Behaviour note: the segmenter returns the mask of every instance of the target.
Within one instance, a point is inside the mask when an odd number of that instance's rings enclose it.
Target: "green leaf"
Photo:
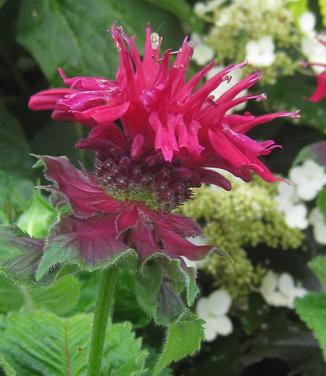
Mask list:
[[[317,275],[321,282],[324,290],[326,291],[326,256],[318,256],[311,260],[308,265],[309,265],[309,268]]]
[[[187,271],[181,267],[179,261],[170,259],[165,254],[157,253],[146,259],[141,266],[136,276],[136,293],[137,299],[140,305],[155,321],[158,325],[168,325],[179,317],[186,309],[186,305],[191,305],[196,292],[192,281],[192,286],[189,288],[191,276]],[[182,295],[186,295],[184,300]]]
[[[324,358],[326,361],[326,294],[309,294],[303,298],[295,300],[295,306],[296,310],[300,317],[307,325],[313,332],[314,335],[319,342],[323,352]]]
[[[288,5],[296,21],[304,12],[305,12],[308,10],[308,0],[291,0]]]
[[[1,99],[0,100],[0,169],[14,175],[14,174],[22,177],[31,176],[31,161],[29,157],[29,147],[26,138],[20,125],[16,119],[9,113]]]
[[[190,5],[184,0],[145,0],[149,3],[155,5],[164,9],[173,14],[183,22],[188,25],[189,25],[192,30],[200,32],[203,31],[204,26],[204,22],[194,13]]]
[[[10,314],[5,321],[5,327],[0,339],[0,350],[12,365],[19,376],[33,376],[37,375],[52,376],[68,375],[81,376],[85,375],[88,363],[88,349],[92,324],[92,315],[79,315],[69,318],[60,318],[50,313],[36,311],[32,313],[23,312],[18,314]],[[136,339],[129,323],[109,325],[105,341],[103,363],[103,375],[126,376],[124,375],[137,376],[142,375],[147,352],[141,349],[141,341]]]
[[[12,311],[18,310],[24,303],[23,297],[19,290],[19,287],[13,284],[9,279],[2,275],[0,275],[0,313],[6,313]]]
[[[295,158],[294,165],[300,164],[306,160],[312,160],[319,164],[319,165],[324,166],[326,165],[326,141],[319,141],[304,147]]]
[[[173,362],[183,359],[184,357],[193,355],[200,347],[201,342],[204,338],[203,321],[193,314],[187,313],[176,322],[170,325],[167,330],[167,335],[162,352],[158,359],[153,371],[153,376],[159,375],[161,370]]]
[[[13,369],[9,363],[8,363],[3,355],[3,354],[0,353],[0,369],[2,369],[4,373],[5,376],[16,376],[16,371],[15,373],[14,367]]]
[[[149,323],[150,319],[139,306],[136,297],[135,284],[135,280],[134,273],[124,269],[120,268],[118,274],[118,278],[115,290],[114,313],[114,319],[119,322],[126,321],[131,321],[135,328],[139,328],[144,326]]]
[[[318,0],[320,11],[320,13],[322,17],[323,25],[326,26],[326,1],[324,0]]]
[[[250,336],[258,330],[263,324],[269,320],[268,313],[269,315],[269,309],[261,295],[257,293],[253,293],[249,295],[248,302],[248,309],[244,310],[239,317],[241,324],[242,328],[246,334],[246,335]]]
[[[6,224],[10,224],[16,221],[16,219],[26,208],[27,203],[30,198],[32,194],[33,188],[33,183],[30,181],[11,174],[7,172],[0,170],[0,223]]]
[[[324,217],[325,223],[326,221],[326,185],[325,185],[322,190],[319,194],[317,200],[317,204],[320,211]]]
[[[68,157],[71,162],[75,163],[79,161],[87,166],[87,162],[91,161],[92,155],[83,150],[77,150],[75,147],[76,142],[87,135],[87,128],[79,124],[73,123],[66,123],[50,122],[45,125],[40,132],[38,132],[32,141],[31,145],[31,149],[34,154],[41,155],[50,155],[55,156],[64,155]]]
[[[43,308],[59,315],[63,315],[71,312],[77,304],[80,293],[80,282],[74,277],[70,275],[64,276],[49,287],[41,287],[37,286],[33,287],[28,286],[16,285],[8,279],[0,275],[0,312],[5,313],[18,310],[23,306],[25,306],[30,309]]]
[[[33,195],[26,209],[22,215],[18,218],[17,225],[20,229],[24,231],[32,237],[37,238],[45,238],[49,230],[50,226],[55,220],[57,215],[55,211],[38,189],[34,189]]]
[[[128,35],[137,34],[136,44],[142,48],[146,24],[150,21],[154,31],[160,27],[160,33],[164,35],[167,48],[174,48],[181,43],[182,37],[181,31],[172,15],[160,9],[141,0],[93,0],[91,6],[88,0],[50,0],[46,1],[40,0],[22,0],[17,29],[17,36],[19,43],[23,46],[35,57],[46,77],[52,81],[58,76],[56,70],[58,66],[64,69],[68,75],[92,75],[113,77],[117,66],[118,56],[115,46],[110,37],[106,32],[113,22],[119,21],[124,27]]]
[[[113,317],[115,321],[130,321],[135,328],[140,328],[146,325],[150,320],[139,306],[135,294],[135,280],[134,275],[135,274],[124,268],[119,268],[117,282],[114,295],[114,310]],[[75,312],[92,312],[95,308],[97,292],[99,280],[99,273],[97,271],[90,273],[80,273],[81,285],[81,292],[78,304],[76,308]]]
[[[315,79],[311,77],[307,77],[303,75],[299,75],[291,77],[279,77],[276,85],[266,87],[266,91],[268,95],[268,99],[266,105],[277,111],[284,111],[284,109],[291,110],[295,110],[300,109],[301,118],[296,121],[297,124],[308,125],[318,129],[322,132],[326,134],[326,107],[309,101],[308,98],[314,91],[316,84]]]

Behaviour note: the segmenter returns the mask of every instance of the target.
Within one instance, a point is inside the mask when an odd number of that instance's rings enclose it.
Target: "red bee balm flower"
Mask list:
[[[137,250],[141,260],[156,252],[163,251],[172,258],[183,256],[193,260],[203,257],[213,247],[209,246],[197,246],[187,240],[186,237],[202,235],[200,227],[190,219],[184,216],[159,211],[161,203],[155,196],[155,191],[147,190],[140,185],[142,179],[148,180],[148,175],[138,167],[138,173],[131,174],[129,184],[135,183],[134,190],[116,190],[116,185],[110,183],[110,177],[115,175],[108,172],[114,170],[116,174],[117,181],[126,182],[126,159],[120,159],[120,163],[112,167],[113,162],[109,159],[105,160],[97,159],[94,176],[76,169],[65,157],[52,157],[44,156],[40,159],[46,164],[46,177],[56,183],[54,187],[47,188],[58,194],[57,203],[62,204],[61,198],[72,207],[72,214],[62,217],[60,221],[54,228],[54,235],[67,235],[80,251],[81,258],[88,264],[94,265],[128,248],[132,248]],[[152,173],[153,185],[155,180],[160,185],[160,175]],[[162,184],[165,183],[164,169],[162,171]],[[140,184],[136,187],[137,177]]]
[[[120,63],[115,80],[87,77],[68,78],[59,70],[64,82],[69,88],[45,90],[31,97],[29,105],[32,110],[53,110],[52,117],[56,120],[68,120],[81,122],[91,128],[88,137],[78,142],[77,147],[93,150],[96,154],[94,171],[92,175],[78,170],[65,158],[41,157],[47,168],[47,177],[55,182],[55,188],[72,207],[73,214],[62,219],[56,229],[61,233],[74,233],[86,252],[83,256],[89,263],[97,263],[106,256],[130,247],[137,250],[142,260],[157,251],[162,251],[174,258],[184,256],[195,261],[210,250],[211,246],[197,246],[188,241],[188,237],[201,234],[200,228],[188,218],[170,213],[191,196],[191,188],[198,187],[203,183],[215,184],[229,190],[232,186],[222,175],[207,168],[218,168],[226,170],[246,181],[250,180],[253,171],[269,182],[277,180],[258,158],[262,155],[267,155],[278,146],[272,141],[256,142],[244,134],[253,127],[279,117],[298,117],[297,112],[280,112],[256,117],[247,112],[243,115],[232,115],[227,112],[240,103],[253,99],[260,101],[265,99],[265,95],[248,95],[238,98],[240,92],[253,86],[261,75],[256,72],[241,81],[216,100],[209,93],[228,78],[227,73],[245,64],[231,65],[196,89],[214,63],[209,64],[187,82],[185,78],[193,48],[186,38],[177,54],[173,63],[169,64],[172,53],[169,49],[159,56],[161,39],[147,27],[144,53],[142,60],[135,47],[134,38],[128,38],[120,27],[112,26],[112,33],[120,58]],[[96,242],[96,252],[88,252]]]
[[[313,102],[318,102],[322,100],[326,97],[326,69],[324,71],[317,76],[317,86],[314,92],[309,99]],[[323,66],[326,68],[326,65],[321,65]],[[317,64],[320,65],[322,64]]]

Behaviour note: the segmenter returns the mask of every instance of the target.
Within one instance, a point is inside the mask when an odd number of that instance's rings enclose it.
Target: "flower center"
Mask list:
[[[117,155],[104,155],[98,154],[95,161],[94,177],[97,181],[110,196],[121,201],[134,201],[143,203],[154,211],[171,211],[191,197],[191,187],[200,185],[190,169],[180,166],[180,162],[176,161],[170,162],[166,162],[161,155],[156,154],[150,154],[143,156],[141,160],[135,160],[125,155],[121,156],[118,152]]]

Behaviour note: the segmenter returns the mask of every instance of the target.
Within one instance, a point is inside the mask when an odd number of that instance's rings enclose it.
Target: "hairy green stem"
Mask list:
[[[113,295],[117,277],[117,267],[112,267],[103,271],[101,277],[99,285],[96,305],[93,324],[90,346],[88,369],[88,376],[99,376],[101,371],[101,365],[104,343],[108,319],[112,305],[113,299]]]

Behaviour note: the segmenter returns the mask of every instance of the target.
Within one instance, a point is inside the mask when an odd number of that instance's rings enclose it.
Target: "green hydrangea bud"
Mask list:
[[[233,181],[233,189],[229,192],[209,187],[203,187],[196,190],[193,199],[184,204],[180,210],[183,214],[192,217],[202,224],[208,243],[215,245],[224,250],[231,256],[232,262],[227,258],[223,259],[217,255],[213,255],[207,264],[206,271],[213,275],[217,287],[224,286],[234,298],[244,297],[259,286],[265,270],[260,266],[254,266],[249,259],[245,250],[263,244],[271,248],[280,249],[296,249],[302,244],[303,236],[301,231],[287,226],[284,219],[284,214],[277,209],[277,204],[274,198],[277,191],[276,185],[271,185],[255,177],[251,183],[243,183],[236,180]]]

